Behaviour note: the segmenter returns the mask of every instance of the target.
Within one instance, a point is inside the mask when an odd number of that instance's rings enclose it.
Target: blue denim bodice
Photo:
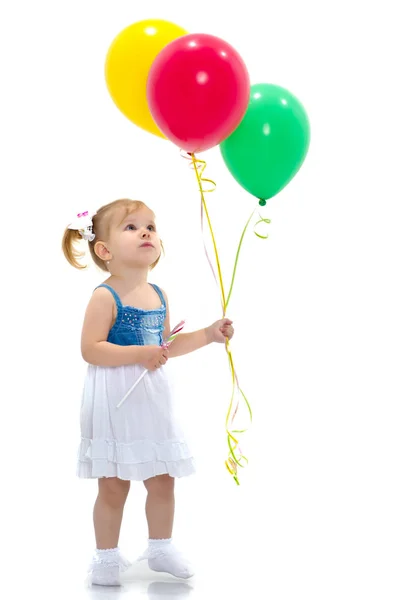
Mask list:
[[[102,284],[96,287],[105,287],[111,292],[115,300],[117,308],[117,315],[116,320],[108,335],[107,341],[111,343],[124,346],[131,345],[161,345],[163,341],[164,322],[166,317],[166,306],[164,297],[159,287],[154,284],[150,284],[159,295],[162,305],[160,308],[148,310],[138,308],[131,306],[124,306],[115,290],[106,284]]]

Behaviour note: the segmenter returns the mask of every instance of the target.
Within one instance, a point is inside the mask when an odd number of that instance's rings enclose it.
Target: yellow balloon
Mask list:
[[[145,130],[166,139],[154,121],[147,104],[146,87],[148,75],[153,62],[160,51],[172,41],[188,33],[185,29],[173,23],[158,19],[149,19],[132,24],[120,32],[113,41],[107,53],[105,65],[105,77],[108,90],[114,102],[121,112],[131,121]]]

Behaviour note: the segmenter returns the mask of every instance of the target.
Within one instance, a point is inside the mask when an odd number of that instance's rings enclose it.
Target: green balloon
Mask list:
[[[234,132],[220,144],[221,153],[226,165],[233,176],[244,189],[259,199],[268,200],[281,191],[297,173],[305,159],[310,141],[310,127],[308,117],[304,108],[297,98],[284,88],[270,84],[256,84],[251,87],[249,106],[242,121]]]

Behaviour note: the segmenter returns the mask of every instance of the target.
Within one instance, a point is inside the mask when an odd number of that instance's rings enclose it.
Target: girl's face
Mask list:
[[[116,219],[111,227],[108,247],[113,257],[113,262],[121,264],[128,267],[148,267],[158,259],[161,253],[161,246],[159,237],[157,232],[153,213],[147,208],[142,207],[129,214],[120,223],[120,219]]]

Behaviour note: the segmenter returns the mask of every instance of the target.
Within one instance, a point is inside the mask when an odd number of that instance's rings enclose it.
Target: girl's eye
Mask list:
[[[136,226],[132,224],[128,224],[126,227],[126,230],[136,230]],[[147,228],[151,231],[156,231],[155,227],[153,225],[149,225]]]

